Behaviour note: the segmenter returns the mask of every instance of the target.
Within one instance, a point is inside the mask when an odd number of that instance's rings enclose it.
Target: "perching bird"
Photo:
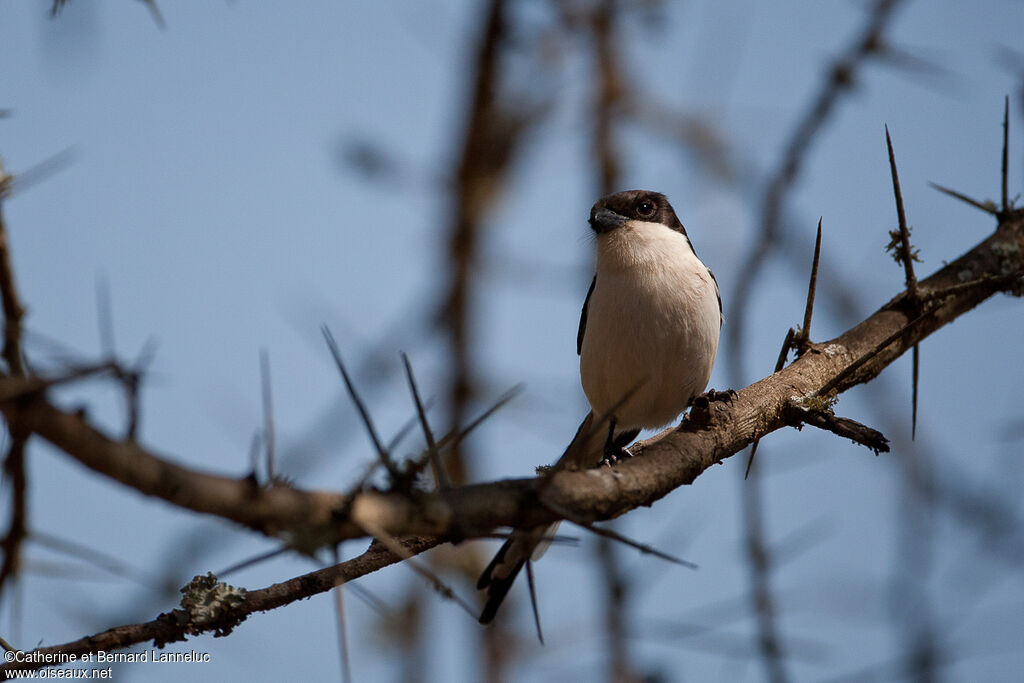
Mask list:
[[[583,305],[577,340],[582,385],[591,409],[554,469],[584,469],[604,462],[611,464],[630,454],[624,448],[645,428],[659,428],[675,420],[707,386],[715,359],[723,317],[719,290],[712,272],[699,260],[682,225],[664,194],[633,189],[601,198],[591,209],[589,222],[597,237],[596,273]],[[489,591],[480,623],[490,622],[527,559],[537,559],[549,543],[553,527],[516,529],[480,576],[477,587]]]

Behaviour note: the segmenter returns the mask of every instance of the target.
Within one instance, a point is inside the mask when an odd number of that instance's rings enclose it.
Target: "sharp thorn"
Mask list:
[[[542,631],[534,578],[531,559],[527,559],[525,564],[530,600],[533,613],[535,626],[538,639],[541,645],[545,644]]]
[[[888,152],[897,211],[901,243],[901,251],[906,280],[906,286],[911,299],[916,303],[918,299],[917,282],[913,267],[913,257],[903,201],[894,154],[893,147],[887,124],[885,128]]]
[[[342,359],[339,348],[332,334],[327,326],[323,325],[321,329],[333,358],[341,374],[347,390],[361,417],[377,452],[380,460],[390,474],[395,475],[397,472],[375,429],[369,413],[357,392]]]
[[[751,471],[752,466],[754,459],[755,454],[756,454],[760,439],[759,438],[755,438],[754,442],[753,442],[750,455],[748,459],[744,476],[744,480],[747,480]]]
[[[999,212],[991,202],[981,202],[961,193],[930,181],[929,185],[935,189],[945,194],[970,205],[993,216],[998,216]]]
[[[403,352],[401,356],[405,367],[407,378],[413,397],[420,423],[427,445],[430,461],[438,488],[442,490],[449,488],[450,483],[441,463],[436,442],[432,431],[427,420],[425,408],[420,396],[411,365],[407,355]]]
[[[1002,210],[1004,213],[1010,210],[1008,195],[1008,157],[1009,135],[1009,98],[1006,94],[1004,103],[1003,140],[1002,155],[1001,178],[1001,190]]]

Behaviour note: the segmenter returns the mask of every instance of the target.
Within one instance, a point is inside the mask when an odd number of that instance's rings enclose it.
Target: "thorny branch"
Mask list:
[[[800,174],[812,145],[836,108],[842,96],[853,88],[864,65],[872,58],[884,53],[886,49],[884,35],[895,14],[900,0],[876,0],[863,28],[844,53],[828,70],[817,94],[789,137],[778,165],[770,175],[762,198],[759,234],[739,271],[740,277],[735,288],[728,315],[730,324],[727,328],[729,355],[729,371],[733,382],[746,381],[747,376],[742,363],[742,340],[746,338],[746,324],[754,283],[782,236],[780,226],[788,194]],[[759,620],[760,650],[768,675],[776,680],[784,680],[785,675],[773,632],[774,625],[771,601],[762,601],[755,605]],[[755,561],[753,581],[755,593],[767,586],[767,574],[759,575]],[[755,440],[747,465],[746,476],[749,476],[757,446]],[[780,361],[784,360],[791,340],[787,338],[780,355]],[[809,339],[805,336],[798,348],[802,354]],[[749,520],[760,513],[751,511],[745,518]],[[748,521],[748,533],[753,531]]]
[[[891,241],[887,248],[893,255],[895,261],[904,267],[906,288],[909,299],[916,306],[920,305],[917,279],[914,270],[913,262],[920,260],[917,252],[910,243],[910,228],[907,223],[892,142],[887,125],[885,126],[886,140],[898,219],[898,231],[890,231]],[[915,344],[912,353],[912,440],[916,435],[918,400],[918,385],[920,358],[920,346]]]
[[[390,535],[427,534],[476,535],[499,525],[542,525],[556,520],[553,514],[539,506],[524,505],[537,497],[539,479],[522,479],[457,487],[447,491],[410,497],[370,491],[346,495],[322,491],[305,491],[282,485],[266,488],[255,487],[248,478],[232,478],[199,472],[179,466],[137,444],[114,441],[89,424],[83,415],[62,411],[40,396],[0,402],[0,408],[8,418],[16,413],[25,429],[46,439],[88,467],[137,490],[191,510],[216,515],[269,535],[323,545],[366,535],[358,528],[361,519],[369,517]],[[605,519],[654,501],[751,442],[755,433],[763,435],[787,425],[784,413],[792,396],[809,396],[830,385],[839,392],[872,379],[912,345],[1009,285],[994,278],[988,285],[956,290],[931,306],[920,320],[911,320],[905,294],[898,295],[869,318],[831,341],[812,344],[809,351],[785,369],[739,391],[731,403],[715,402],[700,420],[695,417],[679,428],[643,443],[636,457],[614,469],[580,472],[558,471],[545,482],[545,499],[591,519]],[[964,271],[981,277],[1024,269],[1024,211],[1011,213],[985,241],[920,283],[923,291],[944,290],[959,283]],[[854,373],[843,372],[856,364]]]
[[[449,235],[449,270],[452,274],[440,311],[441,319],[450,338],[448,346],[449,367],[453,368],[449,391],[449,419],[452,429],[463,423],[473,397],[475,380],[471,364],[471,285],[485,218],[494,208],[507,175],[521,147],[520,141],[535,116],[533,111],[514,107],[499,65],[507,44],[506,33],[508,29],[505,0],[492,0],[485,12],[464,129],[466,133],[454,175],[452,222],[447,230]],[[454,483],[464,483],[469,477],[457,448],[449,455],[447,473]]]
[[[822,228],[822,219],[819,217],[814,252],[803,321],[803,325],[799,329],[789,328],[778,356],[774,372],[778,372],[785,366],[790,350],[795,349],[798,355],[802,355],[810,346],[810,331],[817,285],[817,277],[821,252]],[[744,479],[748,479],[759,444],[759,437],[754,438],[745,471]]]
[[[2,213],[0,210],[0,295],[4,319],[4,337],[2,350],[0,354],[6,363],[9,375],[26,375],[21,350],[22,322],[25,311],[16,287],[11,258],[8,236]],[[14,178],[4,173],[0,166],[0,207]]]
[[[27,510],[27,484],[25,468],[25,447],[30,433],[18,421],[16,415],[5,414],[11,438],[4,459],[3,468],[5,477],[12,489],[10,517],[7,531],[0,543],[4,555],[0,571],[0,595],[17,572],[21,559],[22,544],[28,533]],[[7,232],[2,210],[3,199],[8,195],[13,177],[5,173],[0,165],[0,298],[2,305],[4,328],[4,341],[0,355],[6,363],[8,375],[19,379],[27,374],[21,350],[22,320],[25,313],[15,282]]]
[[[745,262],[739,271],[742,275],[737,284],[727,318],[731,321],[727,331],[731,347],[738,347],[745,334],[746,309],[749,304],[751,288],[771,252],[779,241],[779,228],[786,196],[800,173],[810,147],[829,118],[842,95],[854,88],[859,71],[870,58],[883,54],[885,50],[884,34],[901,0],[880,0],[875,3],[862,31],[854,40],[843,56],[832,65],[818,94],[788,140],[780,165],[772,174],[765,191],[761,211],[761,222],[758,239],[749,252]],[[737,359],[732,374],[739,380],[740,376]]]
[[[514,31],[508,5],[504,0],[491,0],[482,8],[478,42],[467,90],[468,98],[464,121],[460,122],[461,148],[454,159],[451,220],[446,229],[448,237],[447,270],[451,275],[439,307],[439,321],[447,337],[446,366],[451,370],[446,389],[449,431],[454,433],[466,420],[479,382],[472,360],[473,305],[474,279],[478,274],[477,264],[489,214],[496,208],[509,173],[523,148],[522,142],[538,112],[523,104],[530,99],[523,93],[512,93],[508,71],[501,66],[516,42],[509,37]],[[453,447],[437,466],[443,480],[464,485],[471,477],[459,441]],[[480,649],[485,655],[484,665],[489,679],[500,679],[503,660],[491,656],[497,649],[489,643]],[[482,567],[466,566],[466,577],[469,581]],[[496,639],[496,631],[486,631],[481,636],[486,640]]]
[[[639,445],[633,458],[616,467],[583,471],[558,471],[546,478],[520,479],[458,487],[434,493],[357,492],[349,495],[320,491],[305,491],[283,485],[260,488],[248,478],[229,478],[182,468],[134,443],[114,441],[89,424],[84,416],[59,410],[40,393],[0,402],[0,409],[8,420],[16,419],[22,428],[47,440],[88,467],[140,491],[188,509],[220,516],[307,550],[366,535],[366,525],[394,537],[430,536],[429,544],[490,534],[496,526],[543,526],[559,519],[550,509],[563,508],[584,519],[608,519],[653,502],[749,445],[755,434],[764,435],[788,425],[787,407],[794,396],[810,396],[831,382],[838,393],[870,380],[917,342],[1009,285],[994,279],[988,284],[956,291],[932,303],[920,320],[910,324],[913,307],[902,292],[864,321],[831,341],[812,344],[804,355],[779,372],[741,390],[731,402],[717,402],[677,427]],[[1014,211],[1001,221],[995,232],[977,246],[920,283],[922,292],[946,289],[959,283],[963,272],[970,272],[978,278],[1024,270],[1024,211]],[[831,380],[868,353],[872,356],[836,383]],[[5,382],[29,382],[9,376],[0,378]]]
[[[210,632],[224,636],[253,613],[271,610],[296,601],[329,591],[336,587],[403,560],[380,543],[373,543],[362,555],[347,561],[260,589],[245,592],[244,600],[227,610],[217,620],[201,623],[180,608],[163,614],[148,622],[120,626],[67,643],[39,648],[31,652],[38,655],[57,654],[71,654],[80,655],[100,650],[109,651],[151,641],[159,647],[169,643],[185,640],[187,636]],[[401,541],[402,550],[409,555],[419,554],[439,544],[438,539],[406,538]],[[41,668],[47,664],[43,661],[10,664],[0,667],[0,672],[23,671]]]
[[[993,291],[997,291],[1003,289],[1006,285],[1016,284],[1019,286],[1021,275],[1024,271],[1018,269],[1014,271],[997,277],[984,275],[968,282],[961,282],[954,284],[950,284],[944,287],[930,290],[922,295],[923,301],[926,303],[939,299],[943,299],[952,294],[958,294],[977,289]],[[912,332],[906,328],[895,331],[891,337],[893,342],[899,340],[901,345],[903,340],[910,336]],[[1003,197],[1003,212],[1007,211],[1007,206],[1005,178],[1005,149],[1004,151],[1004,174]],[[876,353],[889,349],[890,344],[883,344],[879,343],[876,347]],[[878,4],[879,9],[885,5],[895,5],[895,2],[882,2]],[[64,0],[55,1],[54,8],[56,9],[59,5],[63,4]],[[822,344],[811,350],[820,354]],[[843,73],[837,68],[835,74],[837,78]],[[441,543],[440,539],[433,539],[430,543]],[[852,372],[842,379],[845,380],[853,376]],[[852,79],[852,71],[844,75]],[[335,578],[331,584],[333,586],[339,583]],[[809,324],[805,324],[803,332],[809,327]],[[135,642],[142,642],[149,639],[148,636],[140,641]],[[26,393],[18,390],[19,395]],[[979,204],[979,208],[987,208]],[[870,360],[875,357],[872,356],[866,360]],[[990,213],[996,214],[995,210]],[[252,595],[259,592],[249,593]],[[496,6],[501,3],[495,3]],[[921,334],[927,334],[926,331]],[[393,561],[397,561],[393,557]]]

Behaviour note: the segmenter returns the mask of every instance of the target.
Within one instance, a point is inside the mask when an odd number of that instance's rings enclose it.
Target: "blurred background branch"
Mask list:
[[[30,169],[59,149],[75,149],[74,161],[39,184],[22,172],[3,208],[29,314],[19,336],[29,371],[61,371],[94,356],[96,320],[127,349],[161,345],[128,403],[138,419],[129,436],[181,455],[187,468],[248,474],[253,432],[265,431],[256,350],[273,355],[275,474],[303,489],[344,490],[368,470],[362,430],[317,333],[322,322],[334,329],[355,383],[396,463],[422,453],[423,435],[392,440],[415,416],[398,351],[407,351],[438,435],[463,427],[506,387],[526,380],[527,391],[451,451],[444,468],[457,485],[526,475],[557,457],[585,410],[576,380],[575,325],[591,270],[585,211],[605,191],[646,186],[669,194],[702,257],[717,274],[728,313],[714,387],[739,386],[771,369],[784,329],[799,322],[815,220],[827,225],[814,327],[825,340],[879,306],[906,278],[882,253],[894,219],[881,126],[891,128],[914,241],[929,273],[990,230],[989,218],[927,189],[929,179],[996,206],[1002,97],[1011,95],[1010,189],[1020,186],[1023,62],[1017,44],[1024,9],[1008,0],[977,8],[882,0],[860,6],[591,0],[434,2],[404,8],[316,3],[284,10],[236,3],[199,7],[63,2],[0,9],[0,43],[9,49],[0,132],[8,167]],[[610,680],[910,679],[1014,680],[1020,668],[1019,574],[1024,535],[1019,499],[1020,368],[1001,350],[1024,326],[1013,302],[1000,297],[933,340],[921,368],[918,440],[909,441],[910,369],[898,363],[868,386],[844,394],[837,410],[886,434],[894,454],[875,459],[829,435],[787,430],[769,436],[745,484],[742,458],[710,470],[693,486],[615,521],[617,531],[676,554],[682,538],[701,571],[682,573],[589,538],[578,551],[556,547],[535,570],[548,645],[539,649],[527,609],[516,609],[482,632],[405,569],[375,572],[356,583],[366,600],[348,604],[356,679],[543,680],[585,676]],[[15,644],[70,641],[119,623],[143,623],[178,603],[177,589],[194,575],[268,553],[268,543],[228,525],[178,514],[88,476],[38,440],[8,439],[5,447],[2,635]],[[305,659],[318,679],[337,676],[332,605],[319,598],[249,620],[223,642],[199,636],[187,646],[218,653],[201,675],[233,670],[270,642]],[[125,390],[118,382],[68,383],[49,390],[58,405],[115,434],[124,432]],[[425,551],[423,563],[465,597],[490,547],[467,543]],[[238,570],[234,584],[263,587],[321,569],[333,559],[285,553]],[[110,286],[98,313],[91,287],[99,271]],[[269,661],[260,673],[281,679],[288,672]],[[961,294],[979,274],[963,272]],[[365,484],[386,485],[380,469]]]

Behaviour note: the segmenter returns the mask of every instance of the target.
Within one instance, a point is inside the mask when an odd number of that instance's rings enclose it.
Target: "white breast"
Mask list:
[[[697,259],[685,235],[654,223],[631,222],[598,238],[597,281],[588,306],[587,324],[580,355],[580,373],[584,391],[596,415],[606,415],[632,391],[624,404],[613,410],[619,429],[660,427],[674,420],[707,385],[717,351],[721,319],[716,286],[707,268]]]

